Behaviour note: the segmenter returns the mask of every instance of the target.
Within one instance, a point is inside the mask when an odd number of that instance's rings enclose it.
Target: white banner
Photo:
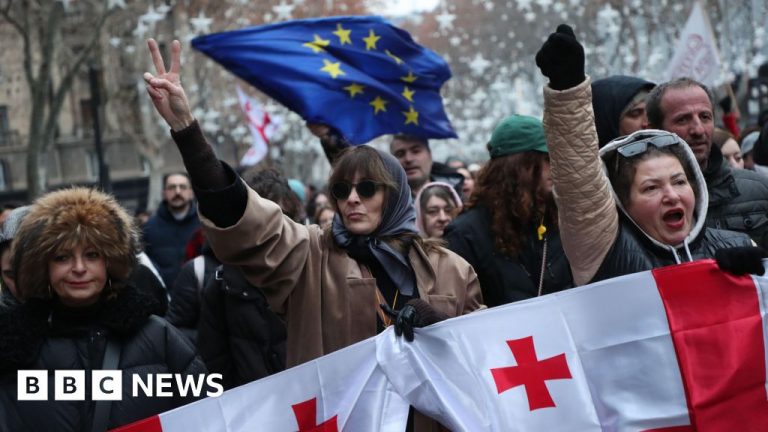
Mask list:
[[[688,77],[696,80],[710,87],[719,84],[721,69],[721,62],[716,42],[709,19],[699,1],[695,1],[689,17],[677,43],[674,55],[665,73],[666,81],[681,77]]]
[[[120,431],[251,431],[404,431],[409,404],[455,431],[693,431],[768,430],[768,397],[766,373],[766,306],[768,278],[736,277],[721,272],[711,259],[622,277],[466,315],[415,331],[415,342],[408,343],[389,329],[378,336],[284,372],[155,417]]]

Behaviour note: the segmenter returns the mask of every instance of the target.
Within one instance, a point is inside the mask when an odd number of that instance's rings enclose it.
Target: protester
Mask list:
[[[616,75],[594,81],[592,85],[592,102],[600,148],[614,139],[648,127],[648,122],[646,112],[646,99],[650,91],[655,87],[654,83],[633,76]]]
[[[763,176],[748,170],[732,169],[724,159],[719,148],[713,145],[714,113],[711,93],[705,85],[688,78],[680,78],[659,85],[649,94],[646,106],[650,127],[665,130],[676,134],[690,146],[704,175],[709,197],[705,226],[731,230],[747,233],[760,247],[768,248],[768,184]]]
[[[315,223],[324,229],[330,228],[333,220],[336,214],[335,210],[328,203],[317,208],[314,217]]]
[[[29,210],[29,206],[17,207],[10,211],[2,225],[0,233],[0,298],[4,301],[14,301],[18,298],[13,271],[11,263],[11,245],[20,224],[22,220]]]
[[[441,239],[447,225],[460,213],[463,206],[462,201],[451,185],[440,182],[432,182],[426,184],[415,198],[416,210],[416,216],[417,226],[423,238]]]
[[[337,214],[331,230],[321,230],[318,226],[299,224],[283,216],[279,206],[261,197],[237,178],[233,170],[217,159],[192,114],[179,79],[181,43],[174,41],[171,46],[171,69],[166,71],[157,43],[151,39],[147,42],[158,74],[144,73],[147,90],[158,112],[169,125],[197,193],[207,235],[216,254],[224,263],[237,265],[251,284],[261,288],[274,312],[286,317],[287,335],[286,366],[290,367],[311,360],[372,336],[394,322],[396,332],[412,340],[413,328],[430,324],[445,318],[464,314],[483,307],[477,278],[470,266],[458,256],[418,236],[415,226],[415,211],[405,173],[394,158],[367,146],[353,147],[338,157],[329,181]],[[414,419],[415,430],[429,430],[434,424],[423,416]],[[399,310],[395,318],[385,313],[385,309]]]
[[[443,164],[433,161],[431,149],[427,139],[410,135],[399,134],[394,136],[390,144],[390,153],[397,158],[407,175],[410,188],[415,196],[426,183],[439,181],[450,184],[461,197],[464,177],[453,168]]]
[[[462,189],[462,197],[465,202],[469,200],[474,189],[475,181],[474,177],[467,167],[460,167],[455,170],[464,177]]]
[[[215,279],[204,286],[202,294],[202,306],[198,330],[198,345],[202,357],[211,372],[222,373],[225,390],[256,380],[285,369],[286,341],[287,334],[285,324],[270,308],[266,298],[260,289],[250,284],[237,266],[223,265],[217,268]],[[273,168],[261,171],[244,173],[244,180],[260,196],[279,205],[283,214],[294,222],[301,223],[301,210],[300,203],[283,176]]]
[[[477,272],[486,304],[491,307],[559,291],[573,286],[568,262],[563,251],[558,229],[558,213],[552,194],[548,152],[541,121],[529,116],[513,115],[502,120],[493,131],[488,147],[491,159],[480,171],[475,189],[465,211],[446,230],[446,239],[449,243],[449,248],[467,260]]]
[[[150,374],[175,373],[194,377],[207,371],[191,346],[177,330],[159,317],[150,315],[154,299],[130,284],[128,279],[136,263],[138,236],[132,217],[109,195],[88,188],[71,188],[50,193],[37,200],[24,218],[12,243],[13,266],[18,296],[21,303],[1,306],[0,319],[0,430],[73,431],[106,430],[161,413],[193,400],[193,396],[181,397],[175,389],[172,397],[132,396],[132,376],[139,375],[146,383]],[[54,399],[52,384],[46,401],[18,401],[16,371],[20,369],[48,370],[48,382],[53,383],[54,371],[121,369],[123,378],[121,399],[104,404],[91,399],[67,401]]]
[[[721,128],[715,128],[714,130],[712,139],[714,144],[719,147],[724,159],[726,160],[731,168],[738,169],[744,169],[744,162],[739,144],[731,133]]]
[[[755,171],[760,174],[768,177],[768,166],[760,165],[755,162],[754,153],[755,155],[755,147],[759,140],[760,131],[759,130],[748,132],[746,128],[745,131],[746,135],[743,136],[741,141],[740,146],[744,168],[750,170]]]
[[[584,73],[584,50],[569,26],[561,25],[546,41],[536,56],[536,62],[543,74],[549,78],[549,85],[544,88],[545,111],[544,126],[550,151],[556,200],[561,214],[560,225],[563,245],[570,262],[575,283],[580,285],[617,276],[696,259],[718,257],[721,267],[736,272],[762,272],[761,249],[749,247],[752,243],[745,234],[705,227],[708,195],[698,161],[686,143],[673,134],[656,130],[639,131],[609,143],[598,152],[598,138],[592,118],[592,110],[590,81]],[[603,168],[611,179],[606,178]]]
[[[322,190],[320,191],[316,191],[311,197],[306,205],[306,215],[311,218],[311,222],[314,223],[320,224],[317,218],[318,210],[323,207],[330,207],[327,192],[328,191]]]
[[[172,173],[165,176],[163,183],[163,200],[156,212],[146,223],[143,228],[143,233],[145,244],[145,251],[150,258],[161,275],[165,287],[171,288],[185,260],[185,249],[188,242],[192,237],[200,225],[194,200],[194,194],[191,187],[188,175],[184,173]]]

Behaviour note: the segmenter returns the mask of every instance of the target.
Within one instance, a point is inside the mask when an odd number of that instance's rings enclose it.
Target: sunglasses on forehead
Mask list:
[[[647,151],[649,144],[657,148],[664,148],[679,143],[678,138],[673,135],[658,135],[630,143],[618,148],[617,152],[626,158],[632,157],[643,153]]]
[[[364,180],[357,183],[351,183],[343,181],[335,183],[331,186],[331,195],[338,200],[346,200],[350,195],[353,188],[356,190],[358,197],[366,199],[374,196],[380,184],[371,180]]]

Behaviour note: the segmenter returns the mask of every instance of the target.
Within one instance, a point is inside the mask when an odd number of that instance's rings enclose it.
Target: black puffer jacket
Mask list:
[[[95,305],[77,309],[67,308],[55,301],[30,301],[23,304],[7,305],[0,310],[0,431],[67,431],[90,432],[95,406],[91,396],[90,370],[102,368],[107,339],[114,339],[121,345],[121,352],[118,369],[122,370],[122,401],[112,401],[108,427],[115,428],[169,410],[194,400],[191,396],[158,397],[132,396],[132,376],[137,373],[147,382],[147,374],[170,373],[194,375],[207,373],[205,366],[196,355],[193,347],[181,333],[161,318],[149,314],[157,306],[153,298],[131,287],[124,287],[114,299],[103,300]],[[45,369],[49,371],[48,385],[49,395],[47,401],[17,401],[17,369]],[[54,401],[54,370],[86,370],[85,401]]]
[[[648,239],[646,235],[638,230],[635,225],[622,214],[618,236],[594,278],[591,282],[595,282],[623,275],[676,264],[676,260],[670,250],[660,248]],[[750,246],[751,242],[748,236],[737,232],[708,228],[704,228],[689,245],[692,260],[696,260],[714,257],[717,249],[740,246]],[[678,250],[679,255],[685,256],[685,250]]]
[[[731,168],[724,159],[718,146],[712,145],[707,168],[704,173],[709,194],[709,202],[706,221],[708,227],[742,232],[750,236],[759,246],[768,249],[768,178],[753,171]]]
[[[543,243],[536,238],[536,227],[532,226],[526,240],[524,249],[519,258],[512,258],[496,250],[494,243],[495,237],[491,229],[492,223],[491,214],[485,206],[476,206],[463,213],[447,226],[444,238],[448,241],[450,249],[469,262],[477,273],[486,305],[492,307],[537,296],[541,270],[543,250]],[[551,228],[547,233],[547,254],[542,295],[573,287],[573,283],[569,264],[563,250],[558,231]]]
[[[198,330],[198,344],[201,356],[212,373],[222,373],[225,390],[268,376],[285,369],[286,340],[287,336],[285,324],[270,308],[262,291],[251,285],[236,267],[225,265],[219,267],[214,278],[206,284],[203,290],[201,315]]]

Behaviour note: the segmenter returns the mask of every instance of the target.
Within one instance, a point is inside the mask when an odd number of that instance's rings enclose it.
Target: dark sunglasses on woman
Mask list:
[[[340,182],[334,183],[331,187],[331,195],[338,200],[346,200],[350,195],[353,188],[356,190],[357,194],[360,198],[367,199],[374,196],[379,185],[379,183],[369,180],[364,180],[358,183]]]

